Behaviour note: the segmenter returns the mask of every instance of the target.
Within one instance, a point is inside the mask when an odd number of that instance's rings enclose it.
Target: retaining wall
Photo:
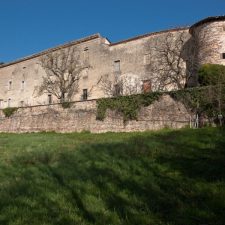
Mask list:
[[[45,131],[68,132],[74,132],[89,131],[94,133],[111,132],[129,132],[134,131],[157,130],[167,127],[174,128],[181,128],[188,125],[190,120],[190,114],[184,106],[183,104],[174,100],[168,95],[163,95],[160,99],[149,106],[141,109],[138,114],[138,120],[135,120],[124,122],[121,114],[117,112],[108,110],[106,117],[103,121],[96,120],[97,102],[95,100],[71,103],[71,108],[64,109],[60,104],[28,107],[20,108],[10,117],[6,118],[2,110],[0,110],[0,132],[38,132]]]

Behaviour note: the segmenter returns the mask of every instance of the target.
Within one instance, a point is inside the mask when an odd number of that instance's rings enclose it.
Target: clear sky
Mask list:
[[[0,62],[8,62],[58,45],[96,33],[100,33],[103,36],[108,38],[112,43],[120,40],[147,33],[175,27],[190,25],[205,17],[225,14],[225,0],[157,0],[153,1],[149,0],[80,0],[0,0]]]

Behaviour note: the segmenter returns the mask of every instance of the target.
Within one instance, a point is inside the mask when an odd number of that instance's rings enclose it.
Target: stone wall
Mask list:
[[[39,104],[43,105],[48,103],[48,93],[39,96],[36,91],[43,81],[43,79],[46,75],[45,71],[40,64],[40,59],[43,55],[54,52],[61,53],[62,49],[65,49],[74,47],[80,58],[81,64],[84,70],[80,75],[78,92],[74,93],[71,100],[76,101],[82,100],[83,89],[87,89],[88,93],[88,99],[95,99],[109,96],[102,89],[99,83],[102,77],[108,76],[109,80],[113,80],[118,76],[122,77],[125,76],[135,77],[141,80],[151,80],[153,92],[156,89],[154,79],[155,74],[151,69],[147,69],[151,63],[145,60],[146,55],[150,55],[152,47],[156,45],[156,41],[165,39],[169,33],[173,33],[175,40],[180,32],[185,32],[187,39],[189,38],[188,29],[184,28],[185,29],[180,29],[169,30],[148,34],[116,43],[111,43],[99,35],[90,36],[79,41],[79,40],[66,45],[60,46],[17,61],[2,65],[0,68],[0,108],[12,107],[31,106]],[[119,71],[115,71],[115,62],[119,62]],[[52,101],[55,103],[59,103],[58,99],[52,96]],[[153,52],[151,56],[153,58],[157,58],[157,52]],[[155,66],[162,64],[161,60]],[[157,41],[158,45],[161,46],[160,41]]]
[[[127,132],[136,131],[155,130],[167,127],[176,128],[180,128],[189,125],[190,113],[187,111],[182,103],[174,101],[169,95],[163,95],[160,99],[151,105],[140,110],[137,121],[129,121],[124,123],[122,116],[118,112],[112,111],[107,111],[107,115],[104,121],[96,120],[97,105],[96,100],[77,102],[72,103],[70,108],[64,109],[60,104],[19,108],[11,117],[6,118],[2,110],[0,110],[0,132],[38,132],[45,131],[68,132],[74,132],[89,131],[94,133],[111,132]]]
[[[209,23],[205,23],[196,27],[193,31],[193,36],[196,40],[196,42],[199,45],[195,47],[199,49],[198,50],[196,60],[200,66],[201,65],[208,63],[225,65],[225,61],[221,56],[222,53],[225,53],[225,21],[215,21],[217,22]]]

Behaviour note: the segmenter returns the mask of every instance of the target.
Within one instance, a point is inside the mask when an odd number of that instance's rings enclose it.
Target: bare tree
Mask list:
[[[60,100],[60,102],[64,102],[66,97],[69,101],[73,95],[78,91],[79,85],[78,85],[81,75],[81,73],[85,68],[81,63],[79,51],[74,47],[70,47],[53,52],[49,53],[40,58],[40,64],[45,71],[46,75],[43,78],[42,84],[38,88],[38,94],[40,95],[44,93],[51,94]]]
[[[184,45],[189,37],[188,36],[186,31],[181,31],[177,32],[171,32],[164,34],[160,37],[154,40],[154,42],[146,42],[146,49],[148,49],[151,54],[150,57],[150,63],[146,67],[146,72],[151,74],[152,78],[152,82],[155,90],[162,90],[160,91],[171,89],[183,89],[188,79],[186,71],[185,59],[184,50]]]
[[[115,97],[119,96],[136,94],[140,93],[142,88],[142,83],[140,79],[136,76],[132,74],[116,75],[113,76],[113,78],[107,74],[102,76],[98,82],[98,86],[99,85],[101,90],[103,91],[106,96],[111,97]]]

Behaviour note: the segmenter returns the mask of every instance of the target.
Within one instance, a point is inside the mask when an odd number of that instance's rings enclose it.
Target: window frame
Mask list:
[[[144,53],[144,65],[149,65],[150,63],[150,53],[146,53],[145,55]]]
[[[21,90],[23,91],[25,88],[25,80],[22,80],[21,83]]]
[[[12,90],[12,80],[9,80],[8,83],[8,91]]]
[[[53,103],[52,98],[52,94],[48,94],[48,105],[52,104]]]
[[[88,99],[88,89],[83,89],[82,100],[84,100],[84,101]]]
[[[120,73],[121,71],[121,60],[114,60],[113,67],[114,72],[116,73]]]

